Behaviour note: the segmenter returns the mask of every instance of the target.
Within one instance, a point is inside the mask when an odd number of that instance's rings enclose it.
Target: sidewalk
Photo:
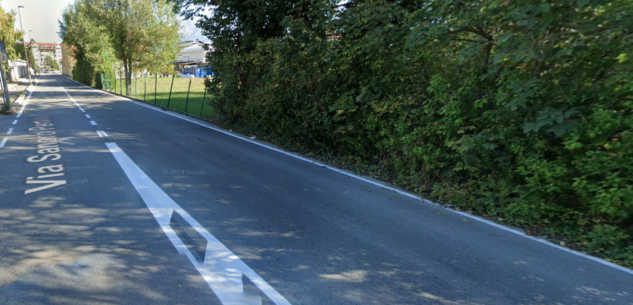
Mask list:
[[[15,104],[19,96],[24,94],[24,92],[29,86],[29,80],[26,78],[20,78],[15,82],[11,82],[7,84],[9,91],[9,98],[14,107],[18,107],[18,104]],[[0,115],[0,121],[5,117],[12,117],[5,115]],[[0,104],[4,102],[4,94],[0,99]]]

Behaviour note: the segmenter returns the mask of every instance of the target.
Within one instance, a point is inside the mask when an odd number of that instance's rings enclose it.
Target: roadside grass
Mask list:
[[[171,97],[169,95],[172,79],[171,77],[147,78],[132,79],[132,88],[130,97],[144,101],[147,103],[171,109],[177,111],[207,118],[212,117],[215,113],[209,104],[209,96],[207,92],[204,107],[203,109],[204,85],[204,78],[197,78],[193,79],[177,77],[173,79],[173,87]],[[122,88],[118,82],[117,87],[113,92],[125,95],[125,88]],[[189,100],[187,104],[187,92],[191,80],[191,88],[189,92]]]

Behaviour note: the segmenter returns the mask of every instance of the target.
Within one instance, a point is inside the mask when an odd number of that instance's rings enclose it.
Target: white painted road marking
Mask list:
[[[10,135],[12,133],[13,129],[14,128],[10,128],[7,133],[7,135]]]
[[[91,118],[88,114],[84,115],[87,116],[85,117],[90,119]]]
[[[85,112],[82,108],[68,93],[64,88],[64,87],[59,84],[60,83],[56,81],[58,80],[55,80],[56,82],[68,96],[75,105],[79,108],[81,112]]]
[[[34,132],[36,136],[37,149],[37,153],[43,155],[37,155],[26,158],[26,161],[30,163],[37,163],[47,161],[56,161],[62,158],[59,145],[62,142],[57,138],[53,122],[47,118],[37,118],[33,122],[35,126],[28,129],[28,131]],[[42,166],[37,169],[37,173],[46,175],[41,175],[36,178],[30,177],[26,177],[26,184],[41,184],[41,186],[23,191],[25,195],[60,186],[67,184],[67,180],[38,180],[41,179],[63,176],[64,169],[63,164],[55,164]]]
[[[98,124],[93,120],[90,121],[91,125],[95,126]]]
[[[0,141],[0,148],[5,146],[5,145],[8,140],[8,138],[4,138],[2,141],[1,143]]]
[[[306,158],[302,156],[279,149],[251,140],[220,128],[198,122],[163,110],[159,108],[118,96],[105,91],[86,86],[69,78],[69,80],[87,88],[97,91],[102,94],[111,96],[121,100],[130,102],[139,106],[145,107],[198,125],[227,135],[280,153],[342,174],[374,185],[423,202],[437,207],[441,207],[464,217],[492,226],[499,229],[563,251],[576,256],[584,258],[629,274],[633,275],[633,270],[587,254],[557,245],[545,239],[528,235],[524,231],[510,228],[483,218],[453,209],[447,208],[441,205],[411,193],[404,191],[381,182],[374,181],[341,169],[316,161]]]
[[[175,202],[157,185],[114,143],[106,143],[107,146],[165,233],[179,253],[186,255],[222,303],[226,305],[241,304],[262,304],[260,297],[244,294],[242,276],[246,276],[258,288],[276,305],[290,305],[290,303],[241,260],[194,219]],[[170,225],[170,221],[173,213],[177,213],[191,225],[207,242],[206,254],[203,264],[199,263],[189,251]]]
[[[24,105],[23,104],[22,108],[17,116],[17,118],[20,118],[25,108],[28,103],[33,92],[35,88],[35,87],[31,85],[28,89],[29,90],[29,94],[26,99]],[[36,82],[37,84],[37,81]]]
[[[14,120],[12,124],[12,125],[16,125],[18,121],[19,120]]]
[[[106,131],[99,130],[95,131],[97,132],[97,135],[98,133],[100,137],[108,137],[107,133],[104,132]]]

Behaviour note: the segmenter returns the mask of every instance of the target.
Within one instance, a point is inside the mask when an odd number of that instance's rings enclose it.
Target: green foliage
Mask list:
[[[199,3],[217,6],[210,16],[202,15],[198,25],[214,43],[214,50],[208,58],[216,76],[208,83],[213,105],[223,120],[324,155],[335,155],[380,170],[380,176],[445,202],[525,227],[530,232],[568,239],[574,246],[633,266],[633,63],[630,59],[633,46],[633,2],[626,0],[605,1],[583,0],[468,1],[458,0],[399,1],[376,0],[350,1],[340,5],[339,1],[212,1],[180,0],[176,9]],[[196,10],[184,10],[184,16],[195,16]]]
[[[0,9],[0,41],[5,41],[5,46],[9,60],[20,58],[18,53],[15,47],[17,45],[17,41],[22,41],[22,31],[14,31],[15,21],[15,14],[13,11],[9,12],[5,12],[1,7]],[[5,66],[5,70],[9,70],[8,61],[4,61]]]
[[[86,1],[77,1],[76,3],[68,6],[62,16],[63,19],[59,21],[60,35],[65,44],[72,48],[72,55],[76,61],[73,70],[73,78],[77,81],[92,86],[97,83],[94,77],[97,73],[110,73],[112,70],[112,63],[116,60],[114,56],[114,52],[108,40],[107,27],[102,23],[97,21],[90,17],[90,9]]]
[[[69,6],[63,14],[63,20],[59,20],[60,28],[60,36],[66,44],[74,48],[74,53],[77,63],[74,69],[81,73],[76,77],[79,81],[92,85],[100,83],[100,74],[112,74],[114,65],[122,66],[125,73],[126,85],[126,93],[130,95],[132,71],[136,68],[144,68],[154,72],[165,70],[174,60],[179,50],[180,36],[180,22],[165,0],[77,0],[74,4]]]
[[[34,58],[33,51],[31,46],[27,46],[25,50],[25,45],[20,42],[18,43],[16,42],[14,46],[14,50],[15,49],[17,54],[17,58],[22,60],[26,60],[27,49],[28,51],[28,62],[30,67],[35,71],[39,71],[39,68]]]
[[[59,66],[57,62],[49,56],[47,56],[44,58],[44,62],[46,65],[48,67],[55,70],[59,70]]]

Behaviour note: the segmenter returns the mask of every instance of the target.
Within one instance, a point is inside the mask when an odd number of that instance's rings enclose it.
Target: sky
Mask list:
[[[0,5],[4,10],[8,12],[12,10],[17,13],[18,6],[25,6],[20,11],[24,30],[26,34],[26,40],[29,41],[29,30],[31,30],[31,38],[38,42],[60,43],[61,39],[57,33],[59,31],[58,20],[60,20],[64,9],[70,4],[74,3],[74,0],[0,0]],[[190,21],[184,21],[183,35],[185,40],[196,40],[207,41],[209,40],[200,34],[200,30],[195,27],[194,22]],[[20,23],[18,15],[16,14],[16,29],[20,31]]]

